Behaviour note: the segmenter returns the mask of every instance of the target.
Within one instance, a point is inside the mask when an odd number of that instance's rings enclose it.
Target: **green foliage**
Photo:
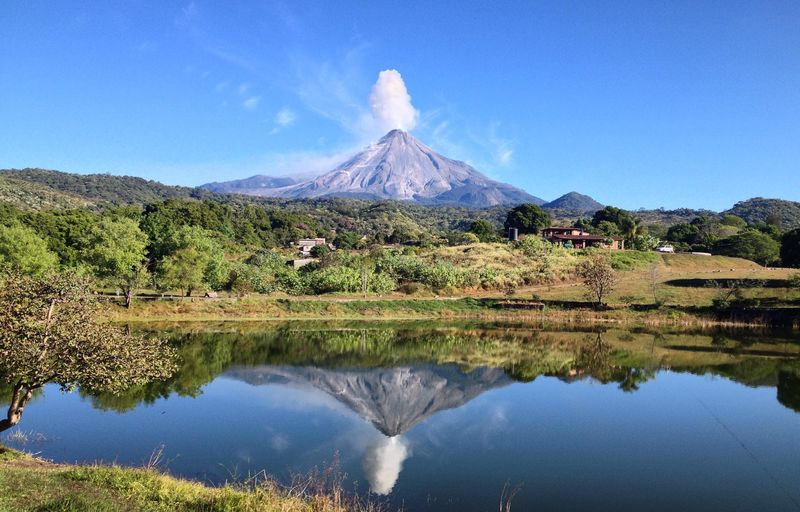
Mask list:
[[[767,199],[759,197],[740,202],[725,213],[736,215],[744,219],[750,225],[754,225],[760,222],[768,224],[770,220],[775,224],[784,229],[791,229],[800,228],[800,203],[791,201],[776,199]]]
[[[774,263],[780,258],[780,244],[768,235],[754,230],[748,230],[742,233],[718,241],[714,244],[713,249],[716,254],[727,256],[738,257],[754,261],[762,265],[766,265]]]
[[[605,254],[598,252],[593,252],[589,254],[588,258],[579,264],[577,270],[577,275],[584,283],[587,289],[588,295],[593,298],[598,306],[602,306],[606,298],[614,289],[618,280],[617,276],[608,258]]]
[[[595,212],[591,222],[595,232],[609,236],[622,236],[629,240],[633,240],[642,230],[643,220],[634,217],[631,213],[625,210],[611,206],[607,206],[601,210]]]
[[[229,280],[229,268],[220,244],[213,238],[213,233],[199,227],[183,226],[174,233],[168,244],[176,249],[160,261],[160,283],[162,288],[174,288],[185,290],[187,295],[191,295],[193,290],[205,287],[217,290],[222,289]]]
[[[9,428],[19,421],[25,406],[35,390],[49,382],[58,383],[65,391],[77,386],[88,389],[118,393],[131,386],[166,377],[174,370],[173,351],[161,340],[128,335],[121,328],[96,321],[98,304],[88,280],[71,272],[32,277],[16,273],[5,275],[0,290],[0,380],[15,387],[8,415],[0,424],[0,429]]]
[[[690,245],[698,242],[699,230],[696,226],[689,223],[680,223],[670,227],[667,232],[666,237],[667,240],[674,243],[684,243]]]
[[[118,205],[135,203],[144,204],[176,197],[186,198],[212,195],[200,189],[170,186],[136,177],[99,174],[80,175],[42,169],[29,169],[15,170],[2,170],[3,177],[10,178],[36,184],[57,191],[70,194],[94,201],[104,201]]]
[[[655,263],[658,259],[658,254],[651,252],[644,252],[632,250],[624,251],[612,251],[609,255],[609,263],[614,270],[621,271],[627,271],[639,268]]]
[[[26,274],[41,274],[58,266],[58,257],[49,250],[45,241],[33,230],[18,223],[10,225],[0,225],[0,265],[8,266],[17,269]]]
[[[83,243],[92,227],[100,221],[101,216],[86,210],[46,210],[48,211],[30,212],[22,215],[21,220],[24,224],[35,230],[47,243],[50,250],[56,253],[62,265],[70,267],[79,265],[82,261]]]
[[[318,245],[313,247],[312,247],[310,251],[310,255],[315,258],[323,258],[331,252],[329,248],[325,245]]]
[[[653,236],[640,234],[633,237],[633,239],[629,240],[630,247],[628,248],[638,251],[652,251],[659,245],[660,241],[659,239]]]
[[[475,235],[482,242],[491,242],[496,241],[498,237],[495,229],[489,221],[482,219],[480,219],[473,222],[470,227],[469,232]]]
[[[800,267],[800,228],[787,232],[782,236],[780,254],[783,265],[790,267]]]
[[[551,221],[550,215],[537,205],[530,203],[525,203],[514,208],[508,212],[504,225],[504,229],[517,228],[520,234],[537,234],[544,228],[548,227]]]
[[[787,283],[790,288],[799,289],[800,289],[800,273],[796,273],[794,274],[788,278]]]
[[[333,241],[336,248],[348,250],[349,249],[356,249],[360,244],[362,236],[357,233],[350,231],[342,231],[337,234]]]
[[[136,288],[143,286],[149,276],[146,266],[146,248],[148,244],[148,238],[141,230],[137,222],[127,218],[112,220],[107,218],[92,227],[82,245],[84,246],[83,258],[91,266],[96,276],[115,286],[119,286],[126,295],[126,301],[130,306],[130,301]]]
[[[621,233],[619,227],[614,223],[610,221],[604,220],[599,222],[594,226],[592,231],[597,234],[605,235],[610,237],[613,236],[619,236]]]
[[[724,214],[720,220],[720,224],[736,228],[740,230],[744,229],[747,225],[747,222],[739,216],[731,214]]]
[[[480,238],[473,233],[469,232],[467,233],[463,233],[461,237],[459,237],[457,241],[464,245],[468,245],[478,243],[480,243]]]

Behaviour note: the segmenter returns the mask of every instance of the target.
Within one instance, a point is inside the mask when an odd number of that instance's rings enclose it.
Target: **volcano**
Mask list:
[[[387,199],[418,202],[428,204],[456,204],[474,207],[486,207],[500,205],[514,205],[527,202],[541,204],[546,202],[514,186],[492,180],[466,163],[442,156],[407,132],[400,130],[392,130],[377,142],[330,171],[316,178],[287,186],[257,189],[248,189],[248,194],[295,198],[344,197],[367,199]],[[219,184],[215,184],[217,191],[221,191]]]

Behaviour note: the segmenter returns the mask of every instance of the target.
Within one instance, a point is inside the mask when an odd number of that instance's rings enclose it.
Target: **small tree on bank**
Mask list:
[[[97,320],[98,303],[91,291],[89,280],[72,273],[57,274],[35,277],[12,273],[1,278],[0,295],[0,379],[13,387],[11,402],[5,419],[0,420],[0,431],[9,429],[20,421],[25,407],[35,391],[50,382],[59,384],[63,390],[71,390],[77,386],[89,391],[121,392],[130,387],[168,378],[175,369],[175,352],[164,341],[127,334],[123,329]]]
[[[588,294],[598,307],[602,307],[607,297],[614,289],[617,283],[617,276],[606,255],[601,253],[594,253],[589,256],[587,260],[583,261],[577,268],[577,276],[582,279],[587,289]]]

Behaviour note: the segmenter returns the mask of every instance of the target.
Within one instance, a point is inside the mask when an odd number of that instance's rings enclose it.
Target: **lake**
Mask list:
[[[296,475],[333,468],[344,476],[345,488],[385,504],[390,511],[496,511],[504,494],[515,493],[511,510],[800,511],[800,341],[796,333],[735,331],[661,332],[585,329],[567,330],[540,325],[459,322],[355,323],[296,323],[192,325],[150,333],[173,338],[183,361],[172,380],[134,389],[121,396],[64,393],[50,385],[30,403],[18,428],[28,437],[26,443],[6,434],[7,443],[59,462],[111,462],[141,466],[162,445],[164,468],[174,474],[214,484],[246,478],[263,470],[286,484]]]

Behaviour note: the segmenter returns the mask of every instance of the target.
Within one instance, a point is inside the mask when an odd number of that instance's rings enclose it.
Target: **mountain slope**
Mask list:
[[[292,198],[343,197],[366,199],[391,199],[429,204],[461,204],[476,207],[519,204],[525,202],[540,204],[544,201],[510,185],[492,180],[465,163],[447,158],[437,153],[406,132],[399,130],[392,130],[377,143],[369,147],[331,171],[311,180],[285,187],[266,188],[250,192],[260,195]]]
[[[39,185],[57,191],[82,198],[91,202],[108,202],[114,204],[145,204],[173,198],[205,197],[212,194],[200,189],[165,185],[159,182],[131,176],[118,176],[106,174],[93,174],[83,175],[43,169],[29,169],[13,169],[0,170],[0,177]]]
[[[299,181],[290,177],[275,177],[263,175],[256,175],[248,178],[223,182],[214,182],[202,185],[201,188],[214,192],[221,193],[232,193],[252,195],[259,195],[259,191],[266,189],[270,189],[286,187],[296,184]]]
[[[0,202],[10,204],[22,210],[71,209],[89,207],[93,206],[93,202],[80,196],[60,191],[47,186],[8,176],[0,172]]]
[[[573,191],[563,195],[555,200],[541,205],[546,209],[554,209],[587,212],[595,212],[602,209],[605,206],[588,196]]]
[[[739,216],[749,223],[764,222],[775,221],[782,229],[792,229],[800,227],[800,202],[777,199],[770,199],[758,197],[739,202],[730,209],[722,213],[725,214],[730,214]]]

